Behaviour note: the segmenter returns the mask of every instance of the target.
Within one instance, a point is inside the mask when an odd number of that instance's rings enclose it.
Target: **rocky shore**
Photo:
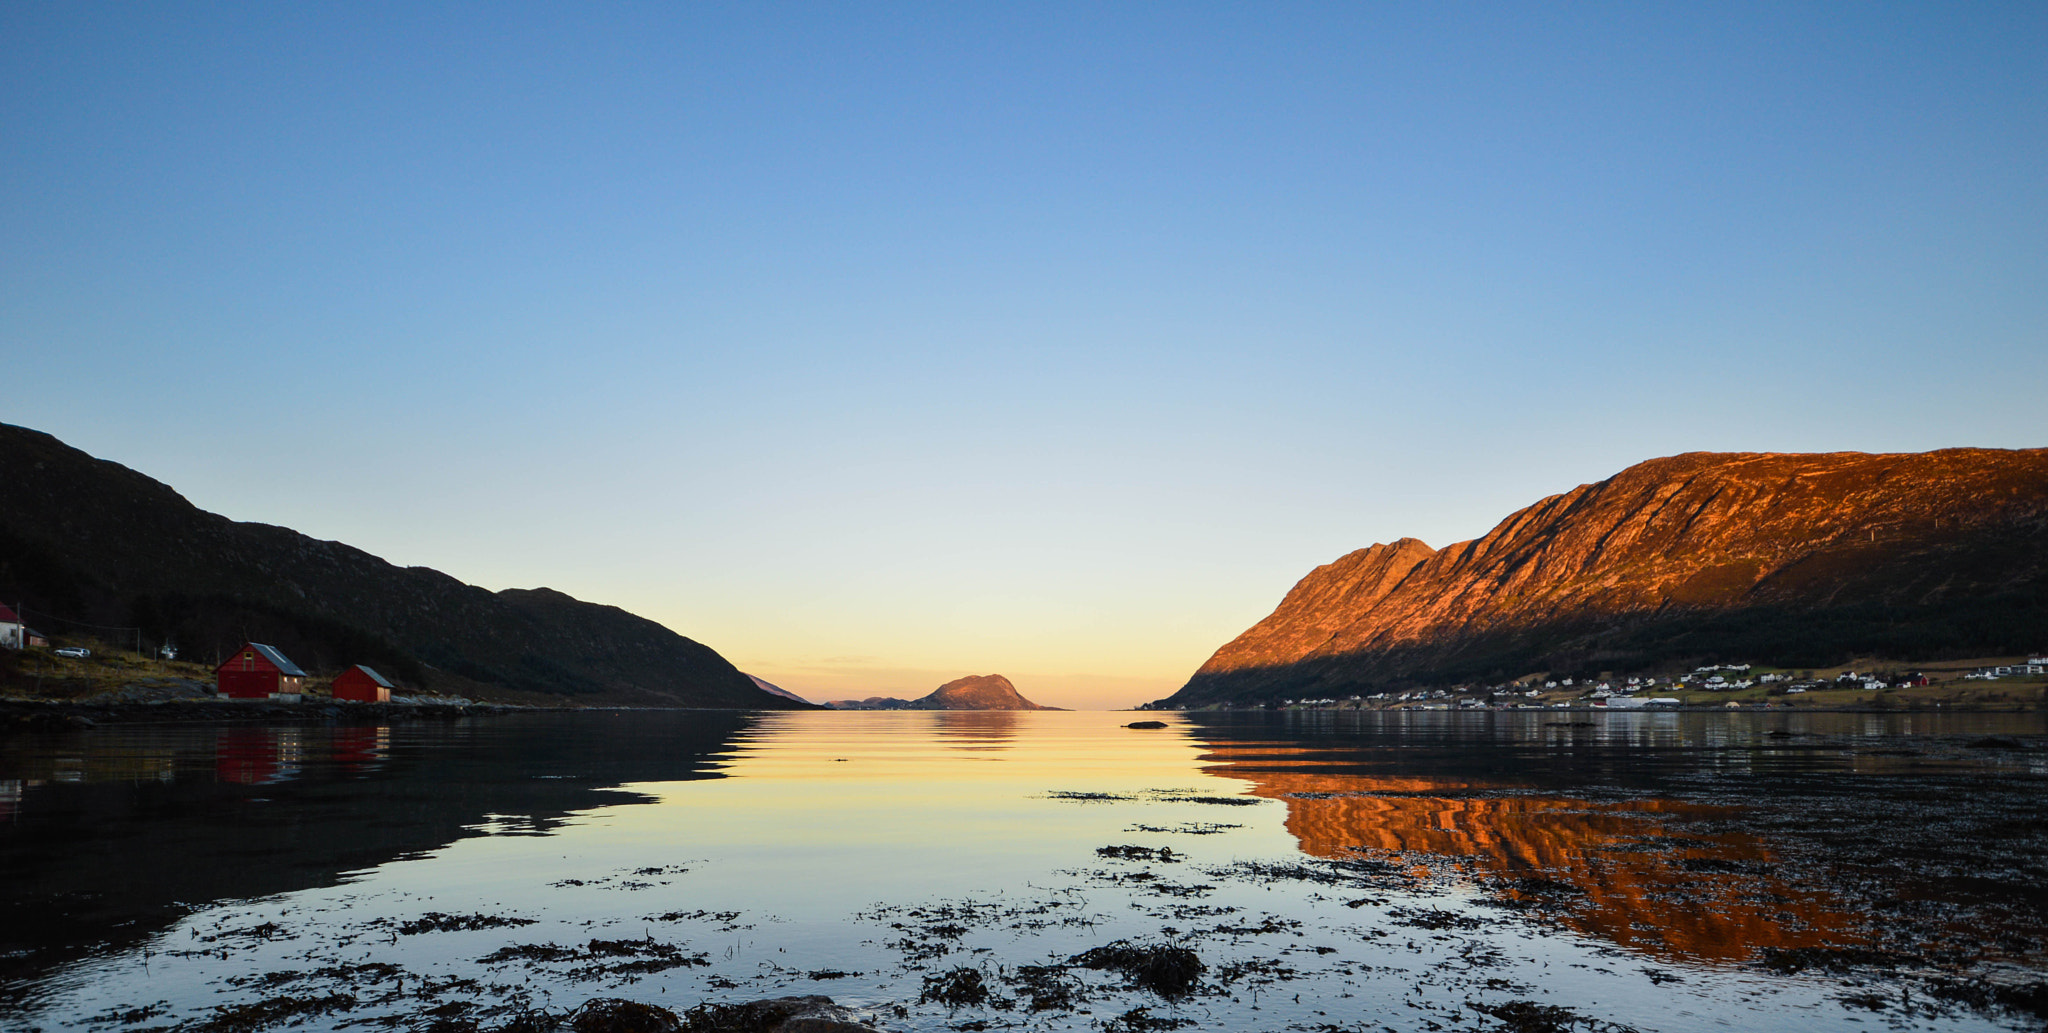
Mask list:
[[[86,729],[104,725],[165,724],[353,724],[452,720],[475,715],[575,710],[459,701],[430,701],[365,703],[310,699],[297,704],[264,700],[226,700],[203,698],[146,701],[118,700],[98,701],[0,700],[0,730],[56,731]]]

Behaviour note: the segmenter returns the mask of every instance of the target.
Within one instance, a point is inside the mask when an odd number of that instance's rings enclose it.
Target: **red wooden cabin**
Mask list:
[[[222,697],[242,699],[261,699],[276,695],[296,695],[302,692],[305,672],[270,645],[246,642],[231,658],[216,668],[218,691]]]
[[[356,665],[336,677],[332,683],[331,691],[333,699],[366,702],[389,702],[393,686],[388,680],[374,670],[362,665]]]

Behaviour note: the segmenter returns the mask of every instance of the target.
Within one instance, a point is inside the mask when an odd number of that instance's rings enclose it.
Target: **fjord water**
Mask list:
[[[0,740],[0,1019],[6,1029],[178,1025],[268,998],[329,1002],[282,1020],[335,1029],[385,1018],[490,1026],[518,1007],[563,1011],[593,996],[622,996],[672,1007],[817,992],[871,1011],[886,1029],[1143,1027],[1166,1019],[1206,1029],[1494,1029],[1502,1005],[1570,1008],[1561,1021],[1652,1029],[1995,1028],[2029,1021],[1983,994],[1928,998],[1925,987],[1975,979],[2019,987],[2042,977],[2048,768],[2043,715],[1406,713],[1168,714],[1164,730],[1127,729],[1129,714],[588,712],[489,716],[373,727],[122,727]],[[1119,940],[1193,948],[1207,966],[1193,994],[1168,998],[1068,959]],[[919,1000],[934,978],[964,966],[983,974],[988,1001]]]

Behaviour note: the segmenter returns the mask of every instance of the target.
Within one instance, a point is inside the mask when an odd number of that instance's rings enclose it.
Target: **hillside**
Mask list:
[[[1008,679],[998,674],[964,677],[947,683],[912,704],[916,709],[950,710],[1048,710],[1059,709],[1036,704],[1022,697]]]
[[[1626,672],[1697,660],[1823,667],[1857,654],[1905,660],[2001,654],[2048,647],[2048,450],[1953,449],[1919,454],[1688,454],[1652,460],[1517,511],[1480,539],[1435,549],[1409,537],[1359,550],[1310,572],[1272,614],[1217,651],[1164,707],[1346,695],[1412,685],[1508,679],[1531,673]]]
[[[760,689],[774,695],[809,705],[809,701],[794,693],[757,676],[750,674],[746,676]]]
[[[1040,705],[1023,698],[1008,679],[998,674],[965,677],[946,683],[927,695],[912,701],[891,697],[872,697],[862,700],[837,700],[825,704],[835,709],[898,710],[1057,710],[1061,708]]]
[[[424,567],[402,568],[342,543],[315,540],[286,528],[234,521],[200,510],[167,486],[120,465],[91,457],[44,433],[0,423],[0,597],[32,611],[100,625],[139,626],[147,642],[176,641],[187,659],[208,660],[247,640],[266,641],[315,673],[364,662],[413,686],[469,695],[561,702],[774,709],[805,706],[763,691],[715,651],[644,618],[545,588],[491,592]],[[62,633],[75,626],[46,622],[45,632]]]

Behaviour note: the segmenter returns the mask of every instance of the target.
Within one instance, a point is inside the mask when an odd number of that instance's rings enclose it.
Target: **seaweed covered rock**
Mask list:
[[[1142,945],[1118,941],[1108,945],[1091,949],[1070,959],[1071,963],[1095,970],[1112,970],[1121,973],[1137,985],[1167,998],[1184,996],[1191,992],[1206,967],[1194,950],[1168,945]]]
[[[920,998],[921,1003],[939,1002],[951,1008],[985,1004],[990,997],[983,973],[971,967],[957,967],[949,971],[926,976]]]
[[[566,1025],[574,1033],[681,1033],[685,1028],[681,1019],[673,1012],[654,1005],[614,998],[596,998],[586,1002],[569,1016]]]
[[[862,1023],[852,1010],[834,1004],[831,998],[819,994],[778,998],[731,1005],[706,1003],[685,1012],[681,1029],[686,1033],[874,1033],[873,1027]]]
[[[559,1018],[539,1012],[525,1012],[499,1028],[494,1033],[734,1033],[878,1033],[873,1027],[862,1022],[852,1010],[836,1005],[829,997],[814,995],[777,998],[736,1004],[704,1003],[679,1014],[659,1006],[617,998],[593,998],[567,1016]]]

